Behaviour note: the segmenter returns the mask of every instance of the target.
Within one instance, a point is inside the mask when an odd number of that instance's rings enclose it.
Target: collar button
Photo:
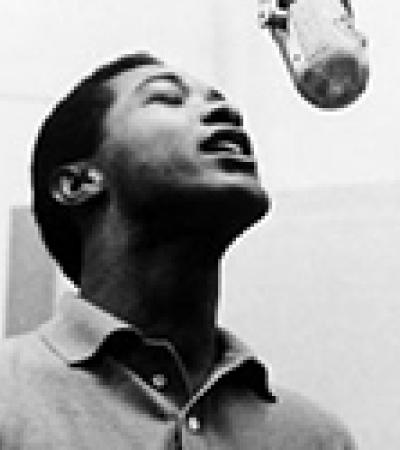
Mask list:
[[[165,375],[161,373],[157,373],[152,376],[152,380],[151,381],[154,388],[158,390],[161,390],[165,388],[167,384],[167,379]]]
[[[190,431],[191,430],[193,432],[197,432],[199,431],[201,426],[200,421],[197,417],[193,416],[189,416],[187,420],[187,425]]]

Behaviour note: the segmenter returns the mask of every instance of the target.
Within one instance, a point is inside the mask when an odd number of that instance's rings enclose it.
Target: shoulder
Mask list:
[[[43,359],[48,352],[46,350],[42,341],[36,332],[17,336],[18,337],[7,338],[0,340],[0,376],[4,375],[8,375],[16,372],[23,366],[35,365],[38,361],[38,359]]]
[[[18,443],[31,418],[40,416],[39,406],[42,402],[39,398],[40,390],[45,391],[48,387],[48,378],[44,374],[51,364],[51,355],[37,332],[0,340],[0,448],[19,448]]]
[[[303,443],[298,448],[303,448],[305,442],[311,448],[317,448],[323,450],[355,450],[356,446],[352,437],[346,427],[342,424],[338,418],[317,406],[312,402],[301,395],[286,389],[280,388],[275,388],[276,402],[270,410],[271,420],[277,432],[284,432],[286,435],[290,435],[292,439]]]
[[[15,395],[21,396],[26,390],[30,390],[34,384],[38,384],[40,380],[43,380],[43,374],[54,364],[52,354],[42,340],[37,332],[35,332],[15,337],[7,338],[0,341],[0,402],[3,406],[7,403],[6,399],[15,401]]]

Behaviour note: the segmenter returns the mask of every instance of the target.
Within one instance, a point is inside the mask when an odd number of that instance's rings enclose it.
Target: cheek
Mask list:
[[[199,135],[195,117],[191,117],[187,111],[161,110],[155,108],[144,111],[137,111],[133,114],[123,116],[113,122],[109,134],[109,148],[108,157],[111,177],[115,186],[119,186],[118,190],[122,190],[131,197],[143,200],[156,191],[170,190],[195,178],[201,178],[204,167],[197,149],[197,143]]]
[[[163,168],[170,166],[186,164],[190,162],[194,163],[198,160],[197,143],[198,138],[195,133],[193,126],[185,120],[181,120],[155,116],[148,120],[142,120],[137,123],[132,123],[127,130],[127,141],[129,148],[133,153],[132,157],[139,165],[143,164]]]
[[[122,204],[134,204],[138,207],[142,206],[144,207],[158,199],[174,196],[181,191],[182,187],[196,179],[200,179],[202,174],[202,168],[196,162],[185,157],[179,152],[170,152],[168,157],[164,155],[162,159],[156,156],[157,155],[148,148],[142,147],[140,153],[131,151],[127,152],[123,150],[116,152],[114,157],[109,166],[111,174],[111,189]]]
[[[188,178],[198,176],[203,169],[196,148],[196,140],[193,133],[189,134],[181,130],[172,130],[167,127],[159,127],[155,130],[142,126],[138,128],[130,127],[128,137],[117,144],[113,143],[112,156],[109,160],[109,164],[111,175],[114,179],[113,183],[122,187],[124,191],[128,190],[132,193],[136,192],[135,196],[141,197],[147,193],[168,186],[179,184]]]

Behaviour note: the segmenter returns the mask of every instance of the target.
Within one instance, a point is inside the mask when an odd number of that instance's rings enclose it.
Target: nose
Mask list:
[[[224,101],[226,100],[224,95],[219,91],[216,89],[210,88],[206,91],[205,96],[205,100],[208,102]]]
[[[237,127],[243,127],[243,120],[242,116],[237,109],[233,108],[227,101],[224,95],[219,90],[212,88],[208,88],[204,94],[205,108],[202,112],[200,117],[202,125],[227,125]]]

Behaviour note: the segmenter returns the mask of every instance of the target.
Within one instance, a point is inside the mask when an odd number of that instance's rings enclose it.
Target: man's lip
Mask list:
[[[221,160],[225,159],[226,160],[235,161],[239,163],[243,162],[244,163],[251,163],[255,164],[255,160],[253,156],[254,155],[247,155],[236,153],[230,153],[223,151],[219,152],[216,152],[212,154],[206,156],[211,159],[216,160]]]
[[[230,154],[226,152],[219,152],[219,153],[203,155],[203,156],[210,160],[218,167],[228,172],[242,172],[249,173],[253,175],[257,173],[257,167],[255,159],[252,155],[234,154],[235,153]]]
[[[249,136],[242,129],[230,128],[220,128],[204,139],[200,142],[199,149],[203,154],[220,154],[224,153],[228,155],[239,155],[252,156],[252,145]]]
[[[253,175],[257,174],[256,168],[256,164],[254,159],[246,156],[241,158],[234,156],[221,155],[221,156],[217,158],[217,165],[224,170],[228,172],[234,172],[245,173]]]

